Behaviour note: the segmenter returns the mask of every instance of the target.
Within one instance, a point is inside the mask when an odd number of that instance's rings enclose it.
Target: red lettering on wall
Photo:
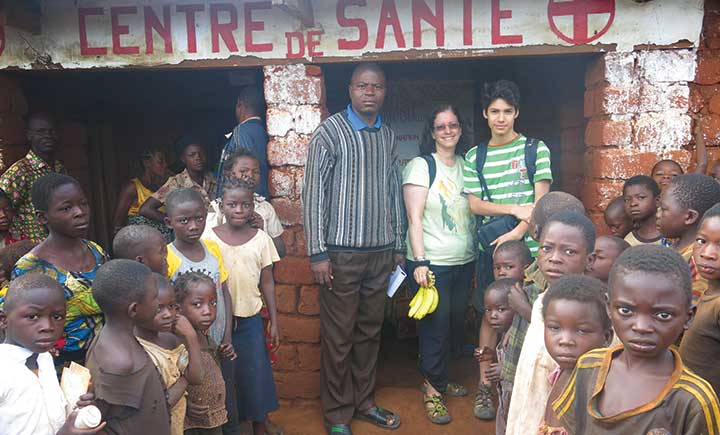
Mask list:
[[[292,59],[297,58],[303,58],[305,51],[305,45],[304,36],[302,32],[286,32],[285,34],[287,46],[286,58]],[[298,49],[296,53],[293,49],[293,40],[297,41]]]
[[[113,53],[118,55],[139,54],[140,51],[139,46],[122,46],[121,41],[121,36],[130,34],[129,27],[128,25],[121,25],[119,21],[119,16],[124,15],[137,14],[137,6],[125,6],[121,7],[110,7],[112,40]]]
[[[171,29],[171,23],[170,6],[166,4],[163,8],[163,20],[162,24],[151,6],[146,6],[143,8],[144,18],[146,45],[146,54],[153,54],[154,52],[153,30],[157,32],[164,40],[164,52],[169,54],[173,52],[172,46]]]
[[[381,7],[380,16],[378,27],[376,44],[376,48],[384,48],[386,31],[388,26],[392,26],[393,32],[395,37],[396,43],[399,48],[405,48],[406,46],[400,22],[394,0],[383,0]]]
[[[342,38],[338,38],[338,50],[353,50],[362,49],[367,45],[368,39],[368,29],[366,21],[361,18],[347,18],[345,15],[345,11],[348,6],[366,6],[366,0],[339,0],[336,9],[336,13],[337,21],[340,27],[356,27],[358,31],[358,40],[350,40]]]
[[[197,41],[195,23],[195,17],[198,12],[204,11],[205,7],[204,5],[194,4],[189,4],[185,5],[177,5],[176,8],[177,12],[186,14],[186,26],[188,49],[188,53],[197,53]]]
[[[82,56],[92,56],[107,55],[107,48],[103,47],[90,47],[88,44],[86,22],[86,17],[91,16],[100,16],[104,15],[104,10],[100,7],[93,8],[78,8],[78,26],[79,30],[80,52]]]
[[[413,43],[413,47],[422,47],[422,31],[421,20],[426,22],[435,28],[436,40],[436,46],[440,47],[444,46],[444,11],[443,0],[435,0],[435,13],[433,14],[425,0],[412,0]]]
[[[222,37],[223,41],[230,52],[238,52],[239,50],[236,42],[234,38],[233,32],[238,26],[237,11],[234,5],[226,3],[221,4],[210,4],[210,22],[212,52],[216,53],[220,51],[219,42],[219,38]],[[219,19],[219,14],[221,11],[229,13],[229,22],[220,24]]]
[[[521,44],[523,41],[523,35],[501,35],[500,25],[501,20],[512,18],[512,11],[508,9],[500,10],[500,0],[492,0],[491,15],[491,40],[492,44]]]
[[[463,0],[463,45],[472,45],[473,41],[472,15],[472,0]]]
[[[321,39],[321,35],[325,32],[317,30],[307,31],[307,38],[308,56],[314,57],[323,56],[324,52],[315,50],[320,45]]]
[[[269,1],[262,1],[258,2],[254,2],[246,3],[244,7],[245,35],[245,48],[247,52],[268,52],[273,50],[273,43],[255,43],[253,40],[253,31],[263,31],[265,27],[263,21],[254,21],[252,17],[252,12],[255,10],[268,10],[272,8],[272,3]]]

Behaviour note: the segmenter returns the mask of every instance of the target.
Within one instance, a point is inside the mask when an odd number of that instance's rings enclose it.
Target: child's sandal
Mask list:
[[[496,410],[493,404],[492,392],[490,386],[485,385],[481,385],[478,390],[475,397],[473,410],[474,414],[478,419],[491,421],[495,419],[496,414]]]

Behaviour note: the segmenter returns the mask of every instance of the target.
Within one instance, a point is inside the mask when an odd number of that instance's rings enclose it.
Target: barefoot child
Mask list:
[[[222,427],[227,421],[226,400],[226,381],[223,377],[220,367],[219,358],[233,360],[235,355],[231,347],[220,348],[208,332],[216,318],[218,297],[215,283],[206,274],[196,271],[189,271],[179,276],[174,283],[176,294],[176,301],[180,307],[180,313],[185,316],[197,333],[201,352],[201,363],[203,376],[200,385],[188,385],[188,407],[185,422],[185,435],[219,435],[223,434]]]
[[[512,287],[521,281],[511,278],[499,278],[488,286],[485,291],[484,300],[485,311],[484,317],[490,327],[497,335],[496,340],[498,344],[494,352],[489,348],[477,348],[474,354],[479,363],[489,362],[487,370],[485,374],[487,381],[497,386],[499,404],[496,419],[496,434],[501,435],[505,434],[505,426],[507,415],[507,409],[512,391],[512,384],[502,380],[500,374],[505,352],[505,347],[507,343],[504,339],[505,334],[510,327],[515,313],[510,307],[508,297]],[[516,241],[523,245],[529,251],[524,242]],[[504,242],[502,246],[512,242]]]
[[[167,256],[167,246],[164,237],[160,231],[148,225],[129,225],[120,229],[115,236],[113,240],[113,254],[115,258],[134,260],[146,265],[154,272],[166,276],[168,271]]]
[[[12,273],[13,279],[27,273],[36,271],[48,275],[64,286],[67,305],[66,324],[59,355],[55,360],[55,364],[59,366],[67,362],[74,361],[82,364],[91,341],[102,326],[103,318],[102,311],[94,299],[92,293],[93,280],[100,267],[108,259],[102,248],[95,243],[86,239],[90,221],[90,206],[82,189],[75,178],[56,173],[50,173],[38,179],[32,186],[32,202],[36,212],[38,222],[48,228],[49,236],[16,263]]]
[[[216,285],[217,307],[214,324],[207,330],[213,341],[219,345],[219,353],[224,354],[233,354],[232,337],[232,303],[227,286],[228,273],[225,267],[220,249],[215,241],[207,240],[201,238],[205,228],[207,211],[201,195],[192,189],[178,189],[171,192],[166,199],[166,222],[175,232],[175,240],[167,246],[168,277],[174,281],[181,274],[193,271],[204,273],[209,276]],[[220,362],[223,376],[228,385],[225,396],[227,400],[226,407],[229,418],[226,430],[237,430],[237,408],[235,398],[233,363],[226,359]]]
[[[519,283],[523,281],[526,268],[534,261],[530,251],[524,241],[512,240],[503,243],[493,251],[493,276],[495,280],[506,279],[512,279]],[[474,413],[476,417],[485,420],[491,420],[495,418],[497,413],[493,405],[492,392],[492,384],[486,375],[491,371],[492,358],[479,358],[480,380],[475,400]],[[492,333],[495,337],[490,337],[489,343],[499,346],[498,333],[489,322],[489,318],[485,315],[482,320],[481,328],[481,338],[486,339],[482,334]],[[507,398],[510,397],[512,382],[505,389]],[[483,340],[484,347],[478,349],[493,349],[485,344],[485,340]],[[484,299],[486,300],[489,287],[485,291]],[[485,314],[488,307],[484,301]],[[495,367],[500,367],[500,361]],[[512,315],[509,319],[512,323]],[[507,412],[503,416],[506,418]],[[509,398],[507,404],[509,405]]]
[[[235,362],[235,383],[239,420],[252,422],[254,434],[265,434],[267,414],[278,409],[276,388],[265,342],[263,324],[260,312],[265,301],[269,310],[271,343],[275,350],[279,345],[279,329],[277,318],[275,288],[272,271],[273,263],[280,260],[272,240],[268,234],[252,226],[252,218],[254,211],[254,185],[246,181],[228,178],[224,186],[221,206],[225,219],[225,223],[212,229],[207,236],[219,245],[230,274],[227,282],[232,299],[235,328],[233,334],[233,344],[236,349],[243,349]]]
[[[622,344],[611,348],[592,351],[580,358],[573,373],[557,399],[551,405],[558,422],[571,434],[599,435],[622,434],[657,434],[690,435],[718,433],[720,417],[718,399],[710,384],[685,367],[680,355],[672,346],[692,321],[694,310],[691,306],[691,278],[688,263],[677,253],[663,246],[637,246],[627,250],[617,259],[610,276],[608,309],[614,330]]]
[[[167,392],[168,405],[171,409],[171,435],[182,435],[184,430],[184,421],[187,407],[186,392],[188,385],[196,385],[201,383],[203,377],[200,350],[197,333],[187,319],[182,315],[177,313],[174,289],[164,276],[154,273],[158,288],[158,310],[154,317],[149,321],[140,322],[135,328],[135,336],[146,351],[162,376]]]
[[[271,203],[264,197],[254,192],[253,197],[255,210],[251,222],[252,226],[264,231],[271,237],[280,258],[285,257],[286,249],[282,236],[284,229]],[[249,149],[241,148],[231,154],[223,166],[224,174],[223,180],[235,179],[250,182],[255,190],[260,185],[261,179],[260,163],[255,155]],[[222,197],[223,186],[218,186],[219,197],[212,202],[208,214],[205,234],[211,233],[213,228],[225,222],[221,201]],[[266,343],[272,364],[277,363],[277,355],[271,345],[273,339],[268,335],[271,328],[268,308],[263,300],[263,307],[260,312],[263,319]],[[269,431],[272,435],[281,431],[274,427]],[[274,426],[271,422],[267,424]]]
[[[601,236],[596,239],[594,254],[595,258],[586,271],[586,275],[596,278],[605,283],[607,283],[610,271],[617,257],[626,249],[630,247],[629,243],[617,236]]]
[[[650,177],[643,175],[638,175],[632,177],[624,183],[623,190],[623,196],[625,203],[625,209],[626,213],[633,221],[634,229],[624,239],[632,246],[643,244],[661,244],[662,236],[656,226],[656,215],[659,202],[660,190],[656,182]]]
[[[5,435],[69,435],[94,434],[103,429],[105,424],[90,430],[74,429],[76,410],[66,419],[66,399],[58,381],[50,351],[63,332],[66,307],[62,286],[46,275],[38,273],[29,273],[13,281],[10,286],[5,303],[4,311],[0,311],[0,326],[7,332],[5,341],[0,347],[0,432]],[[93,395],[84,394],[79,405],[90,405]]]
[[[607,288],[604,283],[595,278],[579,275],[568,275],[561,278],[546,292],[543,302],[542,313],[545,325],[544,338],[546,349],[557,365],[548,380],[552,388],[548,401],[550,403],[556,399],[570,376],[580,356],[593,349],[605,347],[610,344],[612,333],[611,323],[606,310]],[[563,428],[558,428],[551,406],[547,406],[544,419],[538,431],[540,435],[567,435]]]
[[[581,214],[585,214],[585,209],[581,201],[572,195],[564,192],[550,192],[539,199],[532,212],[529,231],[534,240],[538,241],[542,230],[550,217],[559,211],[573,211]],[[515,375],[515,368],[527,325],[521,317],[515,317],[516,327],[509,330],[508,349],[509,356],[502,368],[504,378],[512,383]],[[479,387],[475,400],[474,411],[475,416],[482,419],[493,419],[496,413],[492,405],[491,391],[487,386],[484,373],[487,369],[487,362],[482,362],[480,366]],[[536,283],[539,288],[544,290],[546,283],[544,278],[538,268],[536,260],[525,268],[524,278],[519,278],[526,287]],[[496,335],[483,320],[479,334],[479,347],[486,347],[494,348],[497,344]],[[531,308],[529,304],[525,307],[525,311],[529,312]],[[530,305],[534,301],[534,297],[529,300]]]
[[[507,434],[522,435],[527,433],[528,428],[537,428],[542,420],[543,412],[551,387],[547,380],[549,375],[555,369],[555,364],[545,348],[543,337],[545,327],[541,313],[545,289],[536,285],[522,290],[515,288],[510,297],[511,306],[528,305],[528,296],[536,295],[530,311],[522,314],[529,324],[519,353],[513,386],[515,393],[511,400],[508,416]],[[589,218],[582,214],[571,212],[562,212],[554,214],[545,226],[541,235],[537,262],[547,286],[551,286],[563,276],[573,274],[582,274],[594,259],[595,228]],[[523,304],[513,304],[513,296],[521,300]]]
[[[700,224],[693,247],[693,257],[699,274],[709,282],[707,289],[697,302],[697,311],[694,321],[683,337],[679,349],[682,359],[686,366],[710,383],[716,392],[720,391],[720,368],[718,362],[720,354],[720,205],[715,205],[706,212]]]
[[[98,407],[107,423],[106,433],[116,435],[154,434],[170,435],[170,413],[167,400],[167,393],[163,380],[153,362],[133,334],[135,326],[152,321],[158,309],[158,298],[157,281],[148,267],[134,261],[119,259],[110,261],[101,267],[96,277],[92,291],[95,298],[105,314],[106,324],[92,344],[87,355],[87,367],[90,371]]]
[[[623,239],[627,236],[633,228],[633,223],[630,217],[626,212],[625,207],[625,202],[624,197],[620,196],[612,200],[608,205],[604,212],[604,220],[613,235]]]
[[[661,195],[657,224],[665,239],[666,246],[670,245],[689,263],[693,279],[693,297],[692,302],[694,306],[707,287],[707,282],[697,271],[692,255],[695,240],[700,221],[705,212],[720,201],[720,185],[710,177],[699,174],[687,174],[674,177]],[[673,240],[672,244],[666,240]]]

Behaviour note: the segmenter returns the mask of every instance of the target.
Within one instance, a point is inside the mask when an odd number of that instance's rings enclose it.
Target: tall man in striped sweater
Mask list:
[[[312,272],[316,282],[324,287],[320,295],[321,347],[321,397],[326,427],[329,434],[340,435],[351,434],[350,423],[353,416],[384,428],[395,429],[400,425],[400,417],[375,405],[374,394],[380,335],[384,314],[385,292],[393,266],[404,262],[406,221],[402,199],[398,149],[394,132],[382,120],[379,113],[386,94],[385,75],[377,64],[361,63],[354,69],[349,86],[350,103],[346,109],[327,118],[316,130],[310,142],[302,196],[304,225]]]

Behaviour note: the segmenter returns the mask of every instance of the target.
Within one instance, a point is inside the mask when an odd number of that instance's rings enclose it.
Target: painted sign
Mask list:
[[[204,0],[43,0],[42,5],[41,34],[34,35],[0,24],[0,67],[39,68],[53,67],[76,68],[169,65],[196,60],[218,60],[225,66],[248,65],[304,59],[316,62],[346,60],[368,55],[384,58],[432,58],[492,55],[511,48],[524,47],[526,52],[561,52],[566,46],[594,52],[598,48],[623,51],[631,50],[637,45],[697,44],[703,19],[703,0],[656,0],[645,2],[620,0],[313,0],[314,26],[306,28],[298,17],[272,4],[278,1]]]

